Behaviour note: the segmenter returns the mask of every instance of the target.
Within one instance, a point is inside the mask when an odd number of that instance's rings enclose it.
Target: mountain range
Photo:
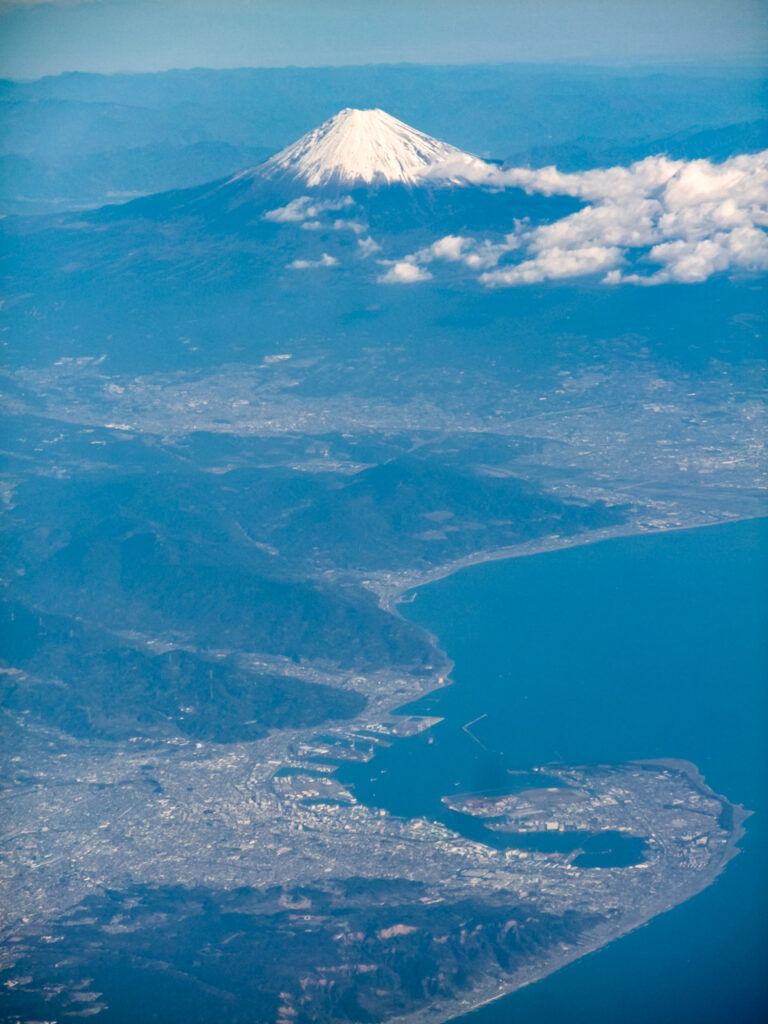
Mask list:
[[[767,147],[762,80],[756,69],[703,66],[624,69],[516,66],[450,68],[403,66],[354,68],[195,70],[138,75],[66,74],[34,82],[0,82],[0,212],[50,212],[124,201],[135,196],[195,185],[236,173],[265,159],[342,108],[382,107],[400,118],[485,159],[491,156],[522,166],[555,163],[567,171],[627,162],[664,151],[675,157],[716,159]]]

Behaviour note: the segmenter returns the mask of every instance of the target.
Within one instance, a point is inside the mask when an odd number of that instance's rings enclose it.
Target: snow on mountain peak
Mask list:
[[[486,166],[481,160],[421,132],[379,109],[361,110],[348,108],[343,110],[268,160],[259,170],[267,178],[291,177],[309,187],[320,187],[328,185],[347,186],[396,183],[414,185],[429,179],[458,182],[464,179],[463,172],[478,171]]]

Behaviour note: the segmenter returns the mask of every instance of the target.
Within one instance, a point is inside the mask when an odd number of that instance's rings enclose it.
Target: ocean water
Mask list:
[[[583,763],[669,757],[694,761],[713,789],[752,811],[741,853],[711,888],[642,928],[548,978],[463,1018],[464,1024],[688,1024],[756,1024],[768,1020],[768,608],[768,519],[621,539],[545,554],[476,566],[415,591],[413,601],[400,606],[404,615],[434,633],[455,664],[452,685],[408,707],[407,711],[444,717],[432,731],[379,752],[372,762],[343,769],[360,800],[398,814],[427,815],[465,831],[466,825],[439,803],[444,793],[509,787],[509,769],[523,771],[555,761]]]

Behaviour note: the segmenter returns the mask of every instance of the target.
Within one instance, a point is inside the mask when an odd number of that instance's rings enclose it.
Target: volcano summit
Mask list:
[[[311,188],[330,186],[348,187],[398,184],[413,186],[430,179],[459,183],[466,181],[470,171],[476,172],[487,167],[482,160],[417,130],[379,109],[361,110],[348,108],[343,110],[278,153],[262,165],[244,172],[233,180],[256,176],[271,180],[287,179]]]

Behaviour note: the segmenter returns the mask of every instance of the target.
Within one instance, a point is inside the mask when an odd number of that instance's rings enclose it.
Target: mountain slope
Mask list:
[[[363,186],[401,184],[413,186],[429,178],[457,183],[463,180],[462,171],[480,170],[485,166],[483,161],[417,130],[379,109],[359,110],[346,108],[278,153],[260,167],[244,172],[233,180],[259,177],[269,180],[290,179],[310,188],[337,186],[352,188]]]

